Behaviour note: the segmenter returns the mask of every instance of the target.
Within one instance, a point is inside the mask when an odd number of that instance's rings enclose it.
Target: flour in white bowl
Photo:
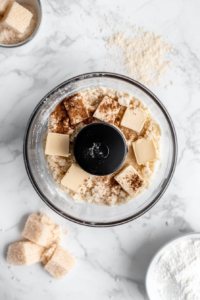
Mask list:
[[[175,245],[170,247],[160,258],[156,266],[154,275],[158,290],[163,300],[200,300],[200,239],[191,239],[189,240],[180,242]]]

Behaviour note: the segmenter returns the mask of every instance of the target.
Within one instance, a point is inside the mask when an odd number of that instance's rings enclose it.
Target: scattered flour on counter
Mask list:
[[[123,32],[119,32],[114,34],[108,38],[108,49],[110,50],[114,46],[122,51],[123,61],[124,59],[124,65],[128,74],[138,81],[144,84],[149,85],[159,85],[161,79],[173,62],[167,59],[169,53],[172,52],[173,48],[171,45],[166,42],[163,36],[157,35],[153,32],[147,31],[143,28],[136,29],[138,27],[132,26],[133,34],[129,37]],[[116,55],[113,53],[114,57]]]
[[[185,241],[181,242],[176,245],[171,247],[162,255],[157,264],[155,270],[155,279],[157,283],[158,290],[163,300],[200,300],[200,239],[193,239]]]

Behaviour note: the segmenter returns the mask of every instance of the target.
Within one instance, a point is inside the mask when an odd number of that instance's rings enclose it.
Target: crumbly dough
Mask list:
[[[49,118],[49,124],[48,131],[61,133],[70,134],[70,147],[69,151],[71,155],[67,157],[54,156],[46,155],[46,160],[50,171],[57,185],[75,201],[93,203],[101,205],[120,205],[132,199],[121,187],[114,179],[121,169],[131,164],[145,181],[147,188],[155,167],[156,161],[148,162],[142,165],[138,165],[136,161],[132,146],[132,142],[140,138],[149,138],[153,139],[157,153],[157,157],[159,158],[160,148],[160,132],[159,127],[147,107],[137,99],[135,97],[123,92],[103,87],[98,87],[84,90],[79,93],[90,113],[90,117],[75,126],[71,126],[69,121],[63,110],[62,103],[60,105],[59,118],[57,113],[52,112]],[[126,138],[129,149],[127,157],[122,167],[116,172],[107,176],[91,176],[84,185],[82,185],[76,193],[62,185],[61,181],[67,171],[75,160],[73,153],[73,142],[75,137],[82,128],[87,124],[98,121],[92,117],[93,114],[96,109],[105,96],[115,99],[121,106],[120,110],[115,121],[115,125],[122,131]],[[124,113],[127,106],[140,108],[146,111],[148,116],[141,132],[137,133],[130,129],[124,127],[120,125]],[[44,138],[44,149],[46,141]]]

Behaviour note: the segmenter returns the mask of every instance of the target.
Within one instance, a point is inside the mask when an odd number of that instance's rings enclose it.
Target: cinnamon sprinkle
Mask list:
[[[55,120],[56,124],[56,129],[54,131],[55,133],[66,134],[68,133],[70,128],[71,128],[68,115],[63,103],[64,102],[60,102],[56,107],[52,113],[51,114]]]
[[[93,116],[94,111],[93,113],[93,111],[89,111],[89,118],[88,118],[84,120],[83,119],[83,124],[87,125],[96,121],[94,117]]]
[[[93,111],[86,108],[79,94],[77,94],[70,97],[68,97],[61,101],[55,108],[51,114],[51,116],[52,116],[56,126],[52,129],[53,132],[63,134],[70,134],[74,131],[75,131],[81,122],[84,124],[89,124],[94,122],[95,120],[92,115]]]
[[[83,101],[82,97],[78,94],[75,94],[75,95],[68,97],[66,97],[63,101],[65,108],[68,114],[70,119],[70,123],[73,125],[79,123],[84,120],[88,118],[89,118],[89,113],[87,108],[83,102]]]
[[[100,104],[99,108],[99,112],[103,113],[107,113],[109,110],[112,111],[120,108],[120,107],[119,103],[115,101],[115,100],[109,97],[106,97],[111,99],[108,99],[106,100],[110,102],[104,103],[102,105]]]
[[[58,122],[66,118],[67,116],[68,118],[67,112],[63,103],[63,101],[61,101],[56,107],[52,113],[51,113]]]
[[[114,124],[115,120],[116,117],[121,107],[121,105],[116,101],[112,98],[108,96],[105,96],[100,104],[97,109],[94,115],[94,117],[95,117],[101,120],[109,123]]]
[[[130,176],[126,176],[126,178],[125,178],[130,185],[133,190],[136,191],[141,187],[142,187],[142,186],[144,182],[145,181],[141,179],[138,175],[139,174],[134,174]]]

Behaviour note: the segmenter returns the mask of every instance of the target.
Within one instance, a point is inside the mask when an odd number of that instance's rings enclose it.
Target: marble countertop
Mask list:
[[[104,0],[70,1],[42,0],[44,17],[40,32],[32,41],[23,47],[12,49],[0,48],[0,185],[1,193],[0,226],[0,299],[18,300],[93,299],[97,300],[112,299],[118,300],[129,299],[143,300],[147,298],[145,291],[145,276],[148,265],[153,255],[165,242],[183,233],[200,231],[199,213],[200,209],[200,188],[199,179],[200,157],[200,55],[199,20],[200,2],[196,0],[184,1],[123,0],[108,1]],[[39,198],[29,181],[24,167],[22,149],[24,131],[31,112],[42,97],[59,83],[74,76],[91,71],[102,71],[121,72],[121,68],[115,61],[109,60],[109,55],[106,45],[106,37],[114,32],[107,24],[108,19],[112,23],[125,31],[127,26],[123,22],[127,21],[131,25],[137,25],[165,36],[168,42],[174,45],[177,55],[172,59],[173,65],[159,86],[149,87],[162,101],[172,116],[177,132],[179,148],[178,162],[175,174],[167,191],[159,202],[147,213],[138,219],[122,226],[112,228],[100,229],[80,226],[63,219],[51,211]],[[21,231],[28,213],[45,212],[58,223],[63,225],[70,232],[63,239],[63,245],[70,249],[77,259],[76,268],[61,281],[52,278],[39,264],[28,267],[10,267],[6,261],[6,253],[9,244],[21,239]],[[173,85],[168,84],[173,81]]]

